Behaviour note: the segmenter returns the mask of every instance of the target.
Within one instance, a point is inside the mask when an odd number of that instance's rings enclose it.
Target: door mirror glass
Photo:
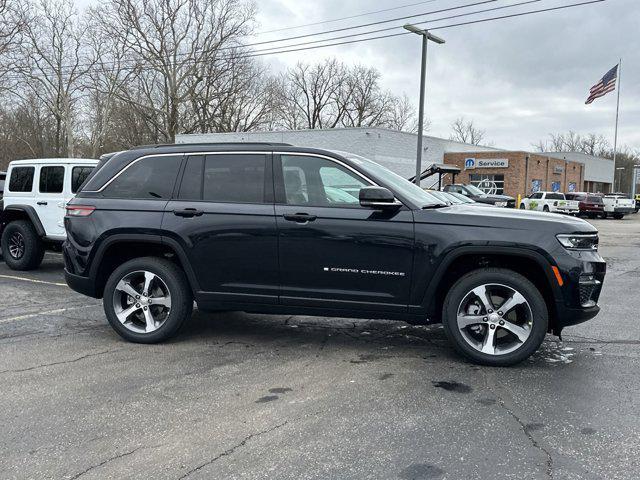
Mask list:
[[[359,200],[362,207],[377,209],[398,209],[402,204],[396,200],[392,192],[386,188],[382,187],[371,186],[367,187],[361,188],[359,192]]]

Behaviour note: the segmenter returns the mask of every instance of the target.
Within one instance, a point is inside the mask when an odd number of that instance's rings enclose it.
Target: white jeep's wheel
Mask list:
[[[1,241],[2,245],[2,254],[6,264],[13,270],[25,271],[34,269],[39,267],[42,262],[45,251],[43,243],[29,220],[17,220],[9,223],[5,228],[3,232]]]

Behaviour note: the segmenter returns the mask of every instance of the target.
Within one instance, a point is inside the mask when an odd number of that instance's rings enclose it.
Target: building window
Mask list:
[[[531,182],[531,193],[535,193],[541,190],[542,186],[542,180],[540,179],[533,179]]]
[[[552,182],[551,186],[551,190],[554,192],[560,192],[561,190],[561,183],[559,182]]]
[[[495,194],[502,195],[504,191],[504,174],[470,174],[470,183],[483,191],[487,194]]]

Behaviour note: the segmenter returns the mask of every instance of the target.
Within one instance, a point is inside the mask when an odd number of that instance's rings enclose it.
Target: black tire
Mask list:
[[[181,268],[168,260],[155,257],[141,257],[127,262],[118,267],[110,276],[106,284],[103,299],[104,310],[110,324],[119,335],[130,342],[151,344],[165,341],[176,335],[187,319],[191,317],[193,306],[193,295],[187,277]],[[171,297],[171,307],[164,321],[155,331],[147,333],[138,333],[129,329],[119,320],[115,310],[114,293],[119,282],[128,275],[139,271],[147,271],[153,273],[162,280],[168,289]]]
[[[608,215],[606,212],[604,212],[601,214],[601,218],[603,219],[607,219]]]
[[[17,220],[9,223],[5,228],[3,232],[1,241],[3,258],[8,267],[13,270],[22,271],[32,270],[38,268],[41,264],[44,257],[45,249],[41,239],[30,221],[26,220]],[[11,247],[13,241],[18,241],[22,246],[22,253],[16,251],[16,255],[12,254]]]
[[[488,269],[476,270],[465,275],[452,286],[445,299],[443,307],[442,317],[445,333],[457,352],[475,363],[490,366],[510,366],[518,363],[528,358],[539,348],[544,339],[548,329],[548,310],[544,298],[536,287],[531,282],[521,275],[511,270],[496,268],[488,268]],[[481,352],[473,347],[464,339],[458,326],[457,319],[458,307],[469,292],[475,288],[487,284],[497,284],[506,286],[519,292],[527,301],[531,310],[533,322],[529,336],[516,350],[509,353],[499,354],[488,354]]]
[[[613,214],[613,218],[617,220],[620,220],[624,218],[624,214]]]
[[[549,212],[550,210],[548,205],[545,205],[543,208],[543,212]]]
[[[527,209],[526,208],[525,204],[523,203],[521,203],[519,208],[523,210]]]

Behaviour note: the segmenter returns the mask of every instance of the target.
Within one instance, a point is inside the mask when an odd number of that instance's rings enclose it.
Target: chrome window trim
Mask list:
[[[83,193],[100,193],[128,169],[138,162],[144,159],[158,157],[166,157],[171,156],[182,157],[192,155],[209,155],[232,154],[236,154],[269,155],[273,152],[242,151],[216,151],[214,152],[180,152],[160,154],[151,154],[140,157],[131,162],[123,168],[98,190],[83,190]]]

